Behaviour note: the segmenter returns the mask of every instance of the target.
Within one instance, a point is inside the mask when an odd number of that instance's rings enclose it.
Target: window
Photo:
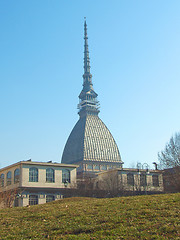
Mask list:
[[[1,174],[0,177],[0,186],[3,187],[4,187],[4,174]]]
[[[63,169],[62,172],[62,182],[65,183],[70,183],[70,171],[66,169]]]
[[[16,170],[15,168],[14,175],[14,183],[18,183],[20,180],[20,170],[18,167]]]
[[[128,173],[127,176],[127,184],[132,185],[130,186],[134,186],[134,174],[130,173]]]
[[[93,166],[91,165],[87,165],[87,169],[89,170],[93,170]]]
[[[121,165],[117,165],[117,168],[121,168]]]
[[[152,178],[153,186],[158,187],[159,185],[159,179],[158,175],[152,175]]]
[[[38,195],[30,195],[29,198],[29,205],[37,205],[38,203]]]
[[[55,182],[55,181],[54,178],[55,180],[54,174],[55,176],[54,171],[54,169],[50,168],[46,169],[46,182],[53,183],[51,182]]]
[[[107,170],[107,166],[106,165],[102,165],[104,166],[101,166],[101,170]]]
[[[46,195],[46,203],[50,202],[55,200],[55,196],[53,195]]]
[[[12,175],[11,171],[10,170],[7,174],[7,185],[11,185]]]
[[[100,170],[100,166],[99,165],[95,165],[94,168],[96,170]]]
[[[146,176],[145,174],[141,174],[140,177],[140,186],[146,186],[147,185],[147,181]]]
[[[33,167],[29,169],[29,182],[38,182],[38,169]]]

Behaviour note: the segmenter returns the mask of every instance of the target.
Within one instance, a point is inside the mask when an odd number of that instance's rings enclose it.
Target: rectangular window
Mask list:
[[[29,169],[29,182],[38,182],[38,169],[34,167],[33,167]]]
[[[67,169],[63,169],[62,172],[62,183],[66,183],[66,184],[70,183],[70,171]]]
[[[55,182],[55,173],[54,169],[50,168],[46,169],[46,182],[52,183]]]
[[[146,175],[145,174],[141,174],[140,177],[140,186],[147,186],[147,182]]]
[[[153,175],[152,177],[153,185],[154,187],[158,187],[159,185],[159,179],[158,175]]]
[[[4,174],[1,174],[0,177],[0,186],[3,187],[4,187]]]
[[[50,202],[55,200],[55,196],[53,195],[46,195],[46,203]]]
[[[127,184],[132,185],[130,186],[134,186],[134,174],[128,173],[127,176]]]
[[[30,195],[29,198],[29,205],[37,205],[38,203],[38,195]]]

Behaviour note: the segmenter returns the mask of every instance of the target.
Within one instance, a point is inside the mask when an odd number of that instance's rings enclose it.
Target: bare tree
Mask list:
[[[12,207],[14,202],[16,198],[18,193],[18,189],[16,188],[14,189],[2,191],[0,189],[0,207],[3,208],[7,208]]]
[[[87,173],[86,174],[78,177],[77,182],[77,188],[80,190],[86,191],[87,190],[93,190],[94,188],[94,179],[92,175]]]
[[[158,153],[158,158],[161,166],[164,170],[164,181],[165,187],[168,187],[170,191],[171,189],[174,191],[180,191],[180,132],[178,133],[177,133],[173,136],[170,139],[169,143],[166,144],[165,149]]]
[[[122,195],[124,190],[124,186],[123,184],[122,177],[121,173],[119,176],[118,171],[110,171],[105,173],[104,172],[101,178],[98,182],[98,185],[99,189],[103,190],[109,193],[109,196],[113,197],[115,196]]]
[[[116,171],[111,172],[107,173],[107,175],[104,179],[104,185],[106,189],[110,191],[115,192],[118,190],[119,183],[118,182],[118,172]]]
[[[169,143],[167,143],[164,150],[158,153],[158,157],[161,165],[165,168],[171,168],[179,166],[180,168],[180,133],[176,133],[175,135],[171,137]]]

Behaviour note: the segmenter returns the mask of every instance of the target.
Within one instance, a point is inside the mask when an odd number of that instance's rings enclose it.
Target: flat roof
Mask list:
[[[50,161],[46,162],[41,162],[29,160],[24,160],[26,161],[20,161],[13,164],[12,164],[0,169],[0,171],[2,171],[15,166],[23,164],[21,165],[34,165],[45,166],[60,167],[76,168],[80,165],[69,164],[59,163]]]
[[[147,169],[143,169],[131,168],[115,168],[117,169],[112,169],[105,171],[96,173],[98,174],[96,175],[106,174],[112,172],[118,171],[123,172],[148,172],[146,171],[153,173],[153,172],[156,173],[162,172],[162,170]]]

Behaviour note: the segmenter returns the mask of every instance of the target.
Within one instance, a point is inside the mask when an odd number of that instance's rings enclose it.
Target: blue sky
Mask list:
[[[180,130],[180,16],[180,1],[153,0],[149,1],[140,0],[132,1],[114,0],[110,1],[104,0],[93,1],[47,0],[0,0],[0,29],[1,33],[0,42],[0,107],[1,111],[0,118],[0,168],[21,160],[31,159],[35,161],[46,161],[50,160],[60,162],[64,146],[71,131],[78,119],[77,108],[79,94],[82,88],[83,60],[83,32],[84,16],[87,18],[91,66],[94,88],[99,95],[98,99],[101,105],[100,117],[112,133],[118,145],[125,167],[135,167],[137,162],[148,163],[151,167],[153,161],[157,161],[157,153],[162,150],[172,134]]]

